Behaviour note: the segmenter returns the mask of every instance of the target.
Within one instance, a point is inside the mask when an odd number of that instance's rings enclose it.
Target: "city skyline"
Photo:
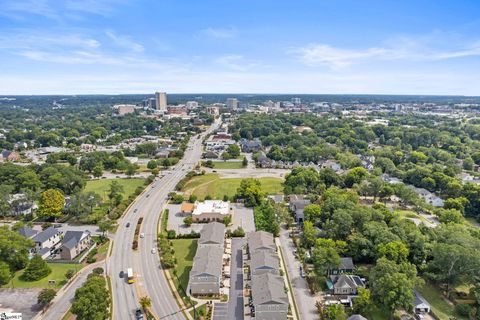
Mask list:
[[[33,94],[120,94],[154,92],[159,88],[170,93],[233,93],[379,94],[479,95],[480,76],[471,71],[480,68],[479,4],[474,1],[438,1],[434,3],[413,1],[366,1],[361,4],[354,1],[310,1],[277,3],[272,1],[222,2],[167,1],[89,0],[81,6],[74,1],[20,1],[0,0],[0,58],[2,62],[0,80],[0,95]],[[158,20],[153,13],[164,12]]]

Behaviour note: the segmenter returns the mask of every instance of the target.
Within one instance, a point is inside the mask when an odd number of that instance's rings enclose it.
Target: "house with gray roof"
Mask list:
[[[62,244],[60,249],[60,253],[61,259],[68,260],[72,260],[76,258],[79,254],[90,247],[93,243],[91,236],[90,231],[86,230],[87,231],[67,231],[62,241]]]
[[[291,211],[295,214],[295,220],[300,223],[303,223],[304,219],[304,208],[312,202],[308,199],[305,199],[303,195],[291,195],[290,198],[289,203],[289,207]]]
[[[34,237],[34,236],[39,232],[31,228],[27,227],[23,227],[19,229],[18,228],[18,233],[24,237],[28,239],[30,239]]]
[[[55,247],[61,240],[62,231],[53,227],[50,227],[36,234],[32,239],[34,241],[36,249],[39,250],[43,248],[50,248],[48,249]]]
[[[257,152],[261,150],[262,148],[262,142],[257,138],[253,140],[250,140],[242,139],[239,144],[242,151],[243,152],[249,153],[252,152]]]
[[[365,284],[359,276],[353,275],[348,275],[342,274],[340,275],[332,275],[328,277],[326,282],[328,288],[333,294],[338,295],[357,295],[357,289],[361,287],[361,288],[365,288]]]
[[[250,265],[250,276],[266,273],[279,274],[279,259],[276,253],[274,253],[267,251],[257,251],[251,254]]]
[[[284,284],[283,278],[277,275],[270,273],[266,273],[253,276],[251,293],[252,295],[253,315],[256,320],[276,320],[287,319],[288,309],[289,304]]]
[[[428,313],[430,312],[431,308],[430,304],[428,302],[418,291],[414,290],[414,309],[415,313],[419,314]]]
[[[223,223],[215,222],[209,222],[211,223],[205,224],[200,232],[200,237],[198,241],[198,245],[209,245],[213,244],[215,245],[219,245],[223,247],[225,235],[225,226]]]
[[[220,286],[222,278],[223,254],[224,251],[222,247],[214,245],[200,245],[198,248],[193,261],[193,265],[189,275],[189,293],[192,295],[216,295],[220,293]]]
[[[355,266],[351,257],[341,257],[340,260],[340,264],[338,268],[333,268],[328,270],[328,274],[330,275],[334,275],[348,273],[353,273],[355,270]]]
[[[256,231],[248,234],[247,245],[248,243],[248,251],[250,255],[258,251],[268,251],[274,253],[276,252],[276,247],[274,243],[274,239],[272,234],[265,231]]]

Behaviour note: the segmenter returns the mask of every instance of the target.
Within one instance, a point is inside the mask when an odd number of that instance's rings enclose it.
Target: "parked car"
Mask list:
[[[144,319],[143,313],[141,309],[137,309],[135,312],[135,314],[136,320],[139,320]]]
[[[124,271],[120,271],[119,276],[121,278],[125,277],[124,276]]]
[[[151,251],[152,254],[155,254],[156,252],[156,248],[152,248]]]
[[[145,234],[144,233],[140,233],[140,238],[144,238],[145,236]]]

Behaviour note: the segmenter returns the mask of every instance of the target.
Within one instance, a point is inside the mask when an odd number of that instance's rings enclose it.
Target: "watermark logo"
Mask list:
[[[20,313],[8,313],[2,312],[4,313],[0,313],[0,320],[22,320],[22,314]]]

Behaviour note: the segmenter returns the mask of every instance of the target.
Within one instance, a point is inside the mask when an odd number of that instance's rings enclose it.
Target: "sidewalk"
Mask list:
[[[285,285],[288,289],[287,294],[290,306],[291,304],[292,317],[291,319],[295,320],[299,320],[298,310],[296,302],[292,291],[293,289],[291,285],[290,284],[290,280],[288,271],[285,265],[284,264],[284,258],[283,251],[281,245],[281,244],[278,238],[275,238],[275,241],[276,245],[279,250],[278,251],[280,258],[280,267],[283,271],[284,269],[285,274],[283,278],[285,283]]]

